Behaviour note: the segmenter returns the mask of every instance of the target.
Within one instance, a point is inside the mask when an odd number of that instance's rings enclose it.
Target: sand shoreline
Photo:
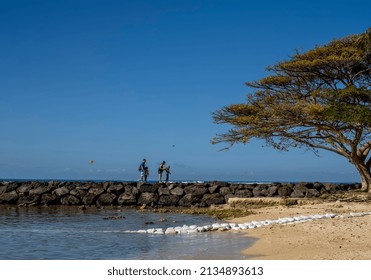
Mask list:
[[[318,219],[301,223],[281,225],[277,224],[240,231],[248,237],[256,239],[252,246],[243,250],[244,259],[269,260],[371,260],[371,214],[362,217]],[[175,212],[192,214],[208,214],[220,212],[231,215],[243,214],[245,216],[226,220],[236,223],[245,223],[253,221],[275,220],[280,218],[331,213],[349,215],[350,213],[371,212],[371,194],[350,192],[339,197],[327,199],[306,199],[302,200],[277,198],[256,198],[248,199],[248,203],[237,205],[231,203],[227,205],[208,208],[211,212],[200,212],[200,208],[189,208],[190,212],[179,209],[174,209]],[[8,205],[7,207],[18,207]]]
[[[371,214],[361,217],[324,219],[320,219],[302,223],[285,225],[273,225],[257,228],[245,230],[246,235],[257,239],[255,243],[250,247],[244,250],[243,253],[248,259],[265,260],[371,260]],[[256,214],[240,218],[236,218],[230,221],[238,223],[257,221],[302,215],[310,215],[331,213],[340,214],[346,214],[371,211],[371,202],[344,202],[338,201],[316,204],[298,205],[289,207],[285,206],[276,206],[261,208],[255,210]]]

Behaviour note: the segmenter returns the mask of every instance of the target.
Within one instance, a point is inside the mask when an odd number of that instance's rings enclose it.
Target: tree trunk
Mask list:
[[[355,165],[360,175],[362,184],[362,190],[365,191],[370,192],[371,194],[371,175],[370,170],[366,165],[362,164],[357,164]]]

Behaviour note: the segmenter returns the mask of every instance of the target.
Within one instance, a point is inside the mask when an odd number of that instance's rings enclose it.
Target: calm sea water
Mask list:
[[[89,209],[84,211],[74,207],[13,208],[0,209],[0,260],[52,259],[64,260],[135,259],[242,259],[241,250],[250,246],[254,240],[236,232],[213,232],[192,234],[164,235],[156,235],[132,233],[125,233],[122,231],[154,228],[163,228],[194,224],[199,225],[210,224],[217,221],[207,216],[199,216],[179,214],[163,214],[139,211],[132,209]],[[117,216],[126,218],[109,219]]]

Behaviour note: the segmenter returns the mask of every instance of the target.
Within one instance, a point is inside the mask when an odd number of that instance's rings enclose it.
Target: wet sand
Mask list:
[[[274,225],[258,228],[244,230],[247,236],[257,238],[257,241],[250,247],[243,251],[247,258],[261,260],[371,260],[371,215],[367,215],[362,217],[338,218],[314,220],[302,223],[286,225]],[[277,206],[255,209],[256,214],[245,217],[233,219],[232,222],[241,223],[271,219],[276,219],[286,217],[291,217],[301,215],[310,215],[331,213],[340,214],[347,214],[359,212],[367,212],[371,211],[371,202],[344,202],[339,201],[327,203],[302,205],[300,206]]]

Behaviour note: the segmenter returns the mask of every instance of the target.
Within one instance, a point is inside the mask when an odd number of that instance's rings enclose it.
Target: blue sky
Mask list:
[[[172,166],[171,180],[312,181],[359,181],[356,170],[345,159],[327,152],[321,152],[319,157],[303,150],[280,152],[264,146],[264,142],[254,141],[246,145],[237,145],[226,151],[219,151],[226,146],[210,144],[210,140],[218,133],[224,132],[228,127],[214,124],[211,116],[212,112],[226,105],[244,102],[246,95],[252,91],[243,84],[266,76],[265,67],[287,59],[298,49],[304,51],[350,34],[363,33],[370,25],[371,2],[366,0],[342,1],[161,1],[114,1],[92,0],[40,1],[0,0],[0,178],[134,180],[139,177],[137,168],[143,158],[147,159],[151,179],[157,179],[157,168],[162,159]]]

